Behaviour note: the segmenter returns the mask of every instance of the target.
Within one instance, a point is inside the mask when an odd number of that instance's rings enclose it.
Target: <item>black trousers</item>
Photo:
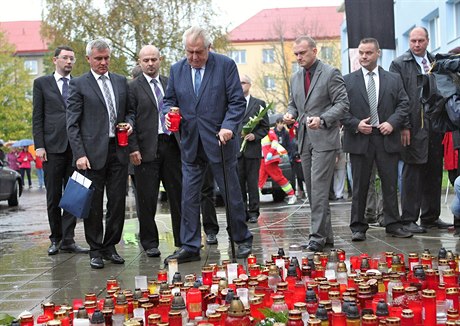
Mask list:
[[[43,165],[46,193],[48,219],[51,233],[49,237],[51,242],[58,242],[62,241],[61,245],[70,245],[74,243],[74,231],[76,224],[76,218],[68,212],[62,210],[58,205],[61,199],[63,191],[68,179],[74,171],[72,164],[72,153],[69,145],[65,153],[47,153],[47,161],[43,161]]]
[[[181,208],[181,201],[182,179],[180,149],[174,135],[167,135],[163,134],[158,136],[158,144],[156,158],[150,162],[143,162],[138,166],[134,166],[138,204],[139,234],[142,247],[146,250],[159,247],[159,238],[158,231],[155,220],[158,198],[160,180],[166,191],[170,208],[173,232],[174,242],[176,247],[181,247],[180,234]]]
[[[399,153],[387,153],[384,149],[384,136],[376,132],[375,134],[370,135],[368,150],[365,154],[350,154],[353,180],[353,192],[351,214],[350,229],[354,232],[365,232],[368,228],[368,224],[365,218],[365,213],[369,186],[369,182],[373,166],[375,162],[381,180],[383,199],[383,214],[386,230],[390,232],[395,230],[401,227],[398,204],[397,191],[398,165]]]
[[[214,192],[214,178],[210,166],[207,166],[206,170],[203,177],[203,182],[200,205],[201,207],[202,222],[204,231],[207,235],[210,234],[218,234],[219,230],[219,225],[217,219],[214,198],[213,200]]]
[[[439,219],[441,211],[441,195],[443,164],[443,146],[442,144],[443,134],[430,132],[429,137],[428,159],[426,163],[422,164],[416,164],[404,163],[402,178],[402,192],[401,196],[402,216],[403,223],[417,222],[418,218],[425,223],[431,223]]]
[[[244,206],[246,214],[246,220],[252,217],[258,217],[260,214],[260,202],[258,185],[260,164],[260,158],[247,158],[243,156],[238,158],[238,171],[239,179]]]

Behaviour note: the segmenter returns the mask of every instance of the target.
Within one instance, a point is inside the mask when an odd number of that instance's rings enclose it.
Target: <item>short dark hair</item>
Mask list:
[[[369,38],[365,38],[361,39],[360,44],[364,44],[373,43],[375,46],[377,51],[378,50],[380,49],[378,40],[374,38],[368,37]]]
[[[283,117],[278,117],[276,120],[276,124],[280,123],[284,123],[284,121]]]
[[[64,45],[60,45],[62,46],[58,46],[54,52],[54,56],[56,57],[60,55],[62,50],[66,51],[70,51],[74,52],[72,48],[70,46]]]
[[[305,35],[301,35],[293,42],[296,44],[298,44],[302,42],[302,41],[306,41],[308,44],[309,48],[314,49],[312,48],[316,48],[316,42],[312,37]]]

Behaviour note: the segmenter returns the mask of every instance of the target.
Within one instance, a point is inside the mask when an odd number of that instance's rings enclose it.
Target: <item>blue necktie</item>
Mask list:
[[[200,87],[201,85],[201,72],[200,74],[201,68],[195,68],[195,89],[194,89],[196,96],[198,96]]]
[[[63,81],[62,90],[62,97],[64,101],[66,108],[67,106],[67,100],[69,96],[69,89],[68,78],[64,77],[62,77],[61,80]]]
[[[156,79],[152,79],[151,82],[152,82],[154,86],[154,90],[157,100],[157,106],[159,113],[161,126],[164,133],[168,135],[172,133],[165,127],[165,117],[162,111],[163,107],[163,95],[158,85],[158,81]]]

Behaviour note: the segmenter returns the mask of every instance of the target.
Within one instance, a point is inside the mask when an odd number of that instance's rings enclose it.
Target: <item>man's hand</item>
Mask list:
[[[255,135],[252,133],[250,133],[244,137],[244,140],[249,141],[254,141],[255,139]]]
[[[126,123],[127,127],[127,134],[128,136],[132,134],[133,131],[133,127],[128,123]]]
[[[76,161],[76,165],[77,169],[82,170],[91,169],[90,163],[87,157],[85,156],[80,158]]]
[[[394,129],[392,125],[391,124],[387,122],[382,122],[378,127],[378,128],[383,135],[388,135],[392,133]]]
[[[367,118],[362,120],[361,120],[358,125],[357,130],[362,133],[365,134],[371,134],[372,132],[372,125],[369,124],[370,120],[370,117]]]
[[[307,127],[311,129],[316,130],[320,128],[321,126],[321,118],[319,117],[308,117],[307,120]]]
[[[295,120],[292,114],[288,113],[286,113],[283,117],[284,122],[288,125],[291,125],[295,123]]]
[[[401,140],[402,146],[404,146],[405,147],[410,145],[410,130],[408,129],[402,129],[401,132]]]
[[[230,140],[231,140],[233,136],[233,132],[231,130],[222,128],[219,132],[218,135],[220,142],[224,145]]]
[[[139,151],[135,151],[131,153],[130,154],[130,160],[132,164],[136,166],[140,165],[142,160],[141,153]]]
[[[47,161],[47,154],[45,149],[44,148],[40,148],[36,150],[36,156],[40,158],[43,161]]]

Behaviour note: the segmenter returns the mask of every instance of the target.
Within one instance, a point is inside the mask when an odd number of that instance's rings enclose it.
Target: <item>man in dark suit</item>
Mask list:
[[[148,257],[156,257],[160,256],[158,231],[155,220],[160,180],[162,182],[167,194],[170,208],[175,247],[180,247],[181,193],[181,159],[178,135],[167,130],[162,112],[164,92],[167,84],[167,77],[159,75],[162,58],[158,49],[152,45],[146,45],[139,51],[139,63],[143,73],[129,84],[129,92],[130,102],[136,116],[134,133],[130,136],[130,158],[133,163],[138,197],[139,229],[140,242]]]
[[[117,252],[115,246],[120,241],[124,224],[125,212],[125,199],[127,176],[127,166],[129,159],[128,147],[119,146],[116,140],[116,125],[123,122],[127,123],[128,135],[132,132],[133,117],[129,106],[127,81],[125,77],[109,72],[111,48],[104,39],[97,39],[88,43],[86,50],[86,58],[91,68],[90,72],[71,80],[67,114],[67,131],[75,162],[76,168],[92,181],[94,191],[92,203],[89,215],[84,221],[86,239],[90,247],[90,267],[97,269],[104,267],[103,259],[109,260],[116,264],[123,264],[124,260]],[[107,197],[107,208],[105,233],[103,227],[103,200],[105,188]]]
[[[172,66],[165,98],[165,111],[172,107],[179,107],[182,118],[180,127],[182,151],[182,170],[183,176],[181,237],[182,247],[164,260],[166,264],[171,259],[177,259],[178,263],[200,260],[201,233],[199,213],[202,180],[204,171],[209,164],[220,189],[228,192],[231,226],[232,238],[238,245],[237,257],[243,258],[248,256],[252,248],[252,235],[247,227],[237,172],[237,164],[238,140],[234,138],[243,117],[246,105],[235,62],[225,56],[210,52],[211,43],[206,31],[198,27],[192,27],[185,32],[183,38],[187,57]],[[224,184],[223,167],[220,145],[224,153],[225,163],[228,179],[228,189]],[[217,134],[221,145],[216,138]]]
[[[309,238],[309,243],[305,246],[308,251],[322,251],[326,244],[333,245],[333,233],[331,225],[329,201],[329,191],[333,176],[337,152],[340,148],[339,121],[348,110],[349,103],[343,78],[339,70],[322,62],[316,58],[317,52],[316,43],[310,36],[300,36],[294,43],[293,49],[300,68],[291,78],[290,100],[287,112],[284,117],[287,124],[293,124],[297,118],[299,123],[298,134],[298,143],[304,176],[311,208],[311,228]]]
[[[265,102],[250,95],[251,80],[247,75],[243,75],[240,79],[243,92],[247,102],[245,114],[238,130],[238,134],[240,139],[240,145],[245,140],[247,141],[244,150],[238,152],[238,172],[242,195],[246,213],[246,219],[251,223],[256,223],[260,214],[259,209],[259,201],[260,203],[258,184],[260,164],[261,155],[262,151],[261,146],[261,139],[267,135],[269,127],[269,122],[267,113],[264,117],[257,125],[252,132],[246,135],[242,135],[243,126],[248,122],[250,118],[258,115],[261,106],[265,108]]]
[[[74,242],[74,231],[76,224],[76,218],[68,212],[64,211],[58,206],[62,195],[62,191],[74,169],[72,165],[72,154],[67,135],[65,121],[70,76],[75,60],[75,55],[72,48],[65,46],[61,46],[55,49],[53,60],[56,69],[53,74],[40,77],[34,80],[33,89],[33,131],[36,154],[43,162],[45,178],[48,217],[51,233],[49,237],[51,244],[48,249],[48,255],[56,255],[60,250],[64,252],[87,253],[88,249],[81,247]]]
[[[411,237],[413,233],[403,230],[399,214],[397,193],[398,164],[401,147],[400,134],[399,130],[408,114],[408,97],[403,88],[401,79],[398,74],[387,72],[376,64],[380,54],[379,42],[373,38],[364,38],[358,46],[359,60],[362,68],[344,77],[351,108],[342,121],[345,129],[343,145],[343,150],[350,153],[353,182],[353,194],[350,226],[352,233],[352,241],[364,241],[366,237],[366,232],[369,226],[365,218],[366,203],[372,169],[375,161],[382,185],[383,201],[383,210],[386,232],[394,237],[405,238]]]
[[[431,122],[424,113],[420,100],[421,89],[417,84],[417,75],[428,73],[433,57],[427,50],[429,42],[428,31],[422,27],[414,27],[409,34],[409,50],[394,60],[390,66],[389,70],[400,75],[406,92],[409,98],[409,117],[401,132],[404,149],[401,154],[404,164],[402,175],[402,188],[401,197],[402,219],[405,229],[413,233],[425,233],[427,228],[435,227],[441,229],[446,229],[451,225],[440,220],[441,204],[441,195],[443,163],[443,147],[442,142],[443,134],[431,130]],[[421,225],[416,225],[420,216]]]

